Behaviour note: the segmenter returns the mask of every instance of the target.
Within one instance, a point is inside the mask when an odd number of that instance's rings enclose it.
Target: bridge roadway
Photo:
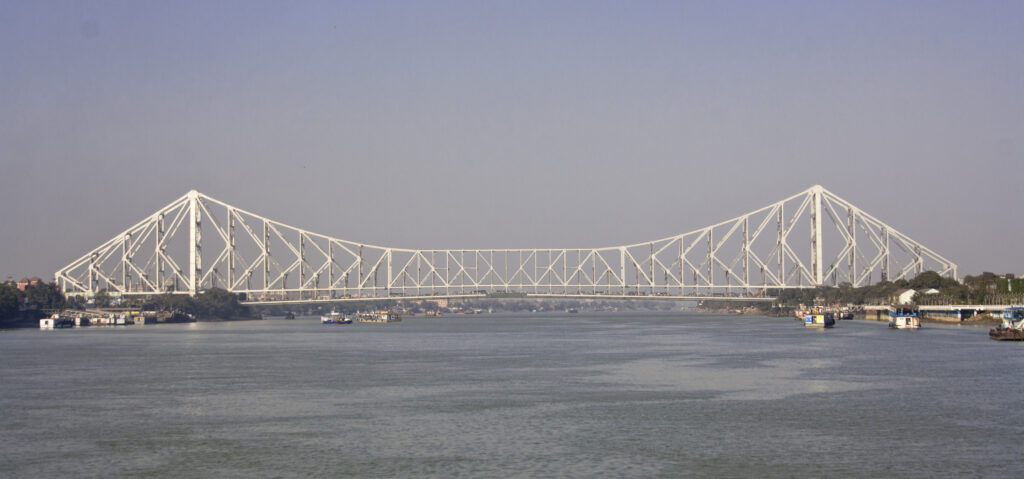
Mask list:
[[[496,299],[500,300],[513,299],[555,298],[560,299],[611,299],[620,300],[624,299],[643,300],[704,301],[708,300],[717,301],[765,302],[776,301],[776,297],[762,296],[758,297],[744,296],[673,296],[661,294],[580,294],[534,293],[519,294],[515,293],[494,295],[479,293],[462,294],[394,296],[385,297],[381,296],[322,298],[246,300],[239,303],[245,305],[304,304],[375,301],[398,300],[438,300],[461,299]]]

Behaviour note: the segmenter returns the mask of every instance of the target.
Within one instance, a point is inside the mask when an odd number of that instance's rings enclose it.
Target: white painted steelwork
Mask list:
[[[617,297],[650,296],[674,298],[765,298],[774,290],[844,283],[860,287],[878,280],[909,279],[928,269],[956,279],[956,265],[818,185],[742,216],[676,236],[628,245],[596,248],[414,250],[368,245],[323,235],[280,223],[222,202],[193,190],[57,272],[56,280],[65,292],[117,291],[123,295],[190,294],[215,286],[246,295],[250,301],[288,302],[409,297],[425,298],[459,297],[498,293],[564,297]],[[810,249],[790,247],[792,238],[810,238]]]

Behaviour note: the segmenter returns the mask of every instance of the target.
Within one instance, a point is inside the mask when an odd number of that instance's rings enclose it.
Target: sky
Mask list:
[[[1018,210],[1024,187],[1024,2],[626,1],[191,2],[5,0],[0,6],[0,279],[37,275],[44,278],[191,189],[290,225],[352,241],[406,248],[596,247],[640,242],[687,232],[760,208],[819,184],[958,264],[960,274],[1024,272],[1024,216]]]

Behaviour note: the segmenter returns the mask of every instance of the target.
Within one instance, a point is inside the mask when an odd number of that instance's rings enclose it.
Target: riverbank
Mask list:
[[[1000,324],[1001,318],[987,313],[983,313],[961,320],[954,317],[936,316],[921,316],[922,323],[949,324],[957,324],[987,326]],[[887,322],[891,319],[886,315],[876,319],[867,315],[858,315],[856,319],[861,319],[880,322]]]
[[[264,319],[258,316],[203,317],[195,318],[184,314],[159,311],[154,315],[147,313],[145,322],[137,322],[121,326],[139,326],[157,324],[169,324],[203,322],[226,322],[258,320]],[[35,329],[40,329],[40,319],[22,319],[0,323],[0,330]],[[63,317],[72,318],[79,314],[87,312],[95,314],[95,311],[88,311],[70,310],[59,313]],[[103,327],[116,325],[98,325],[94,324],[87,326],[77,326],[80,327]]]

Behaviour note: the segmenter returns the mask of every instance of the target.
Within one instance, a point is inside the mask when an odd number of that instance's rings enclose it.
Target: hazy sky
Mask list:
[[[412,248],[591,247],[637,242],[685,232],[747,212],[820,184],[960,265],[960,273],[1024,272],[1024,186],[1024,1],[909,2],[486,1],[230,2],[61,2],[5,0],[0,12],[0,279],[36,274],[44,278],[192,188],[242,208],[313,231],[365,243]]]

